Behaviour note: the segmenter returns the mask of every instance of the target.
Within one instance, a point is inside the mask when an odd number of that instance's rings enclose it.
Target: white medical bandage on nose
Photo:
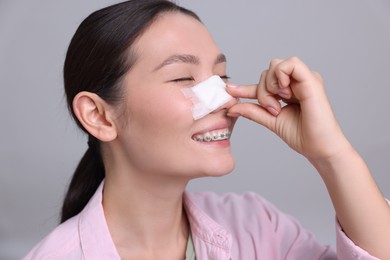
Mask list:
[[[226,92],[226,84],[219,76],[215,75],[208,79],[190,88],[183,89],[182,91],[187,98],[191,98],[193,103],[192,112],[194,120],[200,119],[201,118],[212,112],[234,98]]]

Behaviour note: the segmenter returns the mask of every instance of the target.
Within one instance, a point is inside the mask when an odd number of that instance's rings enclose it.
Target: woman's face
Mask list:
[[[234,120],[226,116],[226,108],[236,103],[232,101],[220,109],[196,121],[192,117],[192,102],[183,96],[182,89],[191,87],[213,75],[226,76],[226,61],[207,30],[200,22],[189,16],[177,13],[170,13],[161,16],[147,29],[135,43],[134,47],[136,62],[126,76],[124,82],[127,114],[125,120],[124,128],[118,129],[118,140],[124,152],[124,162],[133,170],[145,173],[154,173],[191,178],[206,176],[216,176],[225,174],[231,171],[234,166],[229,140],[202,142],[196,141],[194,137],[231,132],[234,124]]]

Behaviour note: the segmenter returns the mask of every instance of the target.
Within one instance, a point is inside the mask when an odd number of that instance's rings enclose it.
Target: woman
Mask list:
[[[195,14],[168,1],[158,0],[137,1],[133,0],[102,9],[92,14],[82,22],[69,45],[64,68],[64,82],[69,108],[78,125],[89,137],[89,147],[76,170],[63,205],[61,224],[28,254],[24,259],[196,259],[228,259],[344,259],[390,259],[390,208],[376,186],[365,164],[343,135],[332,113],[319,75],[311,71],[297,58],[272,61],[268,70],[263,73],[258,84],[249,86],[237,86],[227,82],[225,56],[221,53],[207,30]],[[338,247],[337,254],[328,247],[319,245],[298,223],[255,194],[217,196],[210,193],[185,193],[186,184],[193,178],[225,175],[233,169],[234,163],[228,138],[239,115],[250,119],[268,128],[279,136],[293,149],[305,156],[316,168],[324,181],[336,210]],[[189,89],[213,75],[224,78],[228,86],[227,91],[232,97],[256,99],[259,104],[239,103],[233,98],[197,121],[192,114],[193,102],[183,94],[183,89]],[[217,136],[215,140],[205,141],[207,136]],[[279,103],[281,99],[288,104],[282,108]]]

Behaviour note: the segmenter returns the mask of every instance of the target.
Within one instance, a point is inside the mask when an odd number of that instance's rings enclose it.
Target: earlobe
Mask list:
[[[110,106],[101,98],[96,94],[84,91],[77,94],[73,100],[73,109],[76,116],[79,121],[86,130],[90,134],[98,139],[103,142],[108,142],[113,140],[117,137],[117,133],[116,126],[111,118],[114,118],[112,114],[113,112]]]

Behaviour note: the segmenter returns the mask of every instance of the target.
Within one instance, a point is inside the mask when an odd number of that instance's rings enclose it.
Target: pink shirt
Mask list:
[[[377,259],[355,245],[343,232],[336,222],[337,254],[328,246],[322,246],[315,240],[311,233],[302,228],[294,218],[281,212],[270,203],[253,192],[240,195],[230,193],[222,196],[211,193],[194,193],[184,192],[184,204],[191,228],[192,236],[196,254],[197,260],[218,260],[287,259],[311,260],[316,259],[344,259]],[[94,260],[101,259],[120,259],[108,229],[102,206],[102,196],[103,182],[82,212],[60,225],[28,253],[24,260],[33,259],[65,259],[69,260],[78,259]]]

